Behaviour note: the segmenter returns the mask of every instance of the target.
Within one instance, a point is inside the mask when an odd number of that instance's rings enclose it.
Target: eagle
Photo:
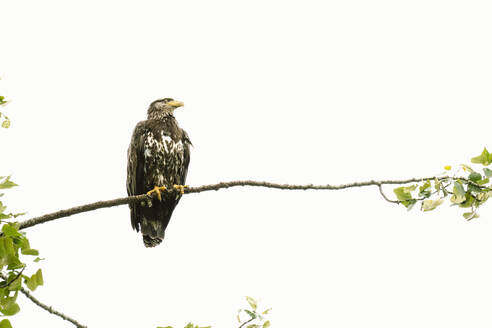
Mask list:
[[[171,98],[163,98],[150,103],[147,113],[147,119],[138,123],[134,130],[128,150],[127,179],[127,192],[129,196],[147,193],[148,195],[157,194],[157,197],[153,197],[145,202],[129,204],[131,215],[131,224],[133,229],[142,233],[144,245],[148,247],[155,247],[163,241],[165,230],[169,222],[174,209],[184,192],[185,184],[190,158],[190,148],[191,142],[186,132],[180,128],[173,114],[175,109],[184,106],[183,102],[177,101]],[[161,191],[173,191],[166,193],[162,198]]]

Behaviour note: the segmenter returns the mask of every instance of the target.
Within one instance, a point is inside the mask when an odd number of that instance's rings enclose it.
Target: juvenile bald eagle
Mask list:
[[[147,114],[147,120],[139,122],[135,128],[128,151],[127,182],[127,195],[136,195],[155,192],[158,197],[147,202],[130,204],[132,229],[142,232],[144,245],[148,247],[153,247],[161,243],[164,238],[164,233],[174,209],[182,195],[190,159],[190,140],[186,132],[179,127],[173,113],[175,109],[184,105],[182,102],[176,101],[171,98],[163,98],[150,103]],[[166,193],[161,197],[160,190],[173,189],[174,193]]]

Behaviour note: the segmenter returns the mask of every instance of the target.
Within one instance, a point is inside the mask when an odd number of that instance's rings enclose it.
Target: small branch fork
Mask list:
[[[378,188],[381,195],[385,200],[391,203],[400,204],[400,201],[396,200],[392,200],[387,197],[383,191],[382,186],[382,184],[378,184]]]
[[[338,190],[358,187],[377,186],[384,199],[389,202],[398,204],[399,201],[389,199],[384,193],[382,189],[382,185],[398,185],[429,180],[459,180],[482,187],[467,179],[447,176],[433,176],[435,177],[413,178],[402,180],[383,180],[377,181],[373,180],[364,182],[355,182],[346,184],[334,185],[327,184],[325,185],[315,185],[311,184],[305,185],[280,184],[276,183],[246,180],[240,181],[222,182],[215,184],[205,185],[197,187],[189,187],[184,190],[184,194],[198,193],[208,191],[224,189],[240,186],[247,186],[268,188],[286,190]],[[62,210],[20,222],[19,229],[25,229],[46,222],[80,213],[91,211],[98,209],[145,201],[152,197],[146,194],[132,196],[97,202]],[[176,191],[168,190],[169,194]]]
[[[239,326],[238,328],[241,328],[255,319],[255,317],[250,318],[248,321],[246,321]]]
[[[87,327],[81,324],[74,319],[64,314],[41,302],[36,298],[27,290],[23,287],[21,285],[20,289],[21,293],[22,293],[30,300],[35,304],[52,314],[61,317],[61,318],[70,322],[76,326],[78,328],[87,328]],[[7,280],[7,276],[3,273],[0,273],[0,277],[4,279],[5,280]]]

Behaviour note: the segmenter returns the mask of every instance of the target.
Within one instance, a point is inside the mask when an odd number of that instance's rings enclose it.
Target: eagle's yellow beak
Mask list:
[[[167,104],[167,105],[177,108],[185,105],[184,104],[184,103],[180,101],[172,100],[174,101],[169,101]]]

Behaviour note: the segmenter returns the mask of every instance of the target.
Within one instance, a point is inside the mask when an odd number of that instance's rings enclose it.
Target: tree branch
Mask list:
[[[105,201],[101,201],[93,203],[62,210],[48,214],[38,217],[29,219],[22,222],[20,222],[19,229],[24,229],[38,224],[43,223],[54,220],[60,218],[69,216],[80,213],[91,211],[98,209],[122,205],[136,202],[145,200],[149,197],[145,194],[141,195],[121,198]]]
[[[21,293],[22,293],[35,304],[52,314],[61,317],[61,318],[70,322],[76,326],[78,328],[87,328],[87,327],[81,324],[74,319],[64,314],[41,302],[36,298],[27,290],[23,287],[21,285],[20,289]],[[1,277],[6,280],[7,278],[6,274],[0,273]]]
[[[216,184],[205,185],[197,187],[186,187],[183,192],[186,194],[231,188],[231,187],[244,186],[260,187],[287,190],[338,190],[358,187],[377,186],[382,197],[389,202],[399,204],[399,201],[390,199],[383,193],[382,185],[398,185],[429,180],[448,181],[453,181],[460,180],[480,188],[487,188],[465,178],[445,176],[434,176],[436,177],[417,178],[413,178],[402,180],[388,180],[356,182],[346,184],[334,185],[327,184],[323,185],[315,185],[311,184],[305,185],[280,184],[276,183],[246,180],[240,181],[221,182]],[[80,213],[91,211],[98,209],[116,206],[138,202],[147,201],[156,195],[150,196],[146,194],[120,198],[104,201],[100,201],[63,210],[37,217],[29,219],[19,223],[19,229],[24,229],[39,224]],[[33,302],[47,311],[64,319],[72,323],[79,328],[86,328],[80,323],[42,303],[31,295],[25,288],[21,287],[20,291]],[[176,190],[167,190],[162,193],[176,193]],[[252,320],[252,319],[240,325],[240,328]],[[0,276],[4,277],[2,272]]]
[[[285,190],[339,190],[357,187],[378,186],[384,199],[393,203],[398,203],[398,201],[393,201],[387,198],[382,192],[381,185],[398,185],[436,179],[440,181],[445,180],[461,180],[481,188],[485,188],[463,177],[437,176],[434,177],[413,178],[402,180],[388,180],[356,182],[346,184],[334,185],[327,184],[323,185],[315,185],[311,184],[305,185],[295,185],[256,181],[249,180],[224,182],[196,187],[188,187],[183,190],[185,194],[195,193],[223,189],[240,186],[248,186],[269,188]],[[143,194],[141,195],[126,197],[92,203],[63,210],[30,219],[20,222],[19,229],[24,229],[39,224],[80,213],[91,211],[98,209],[116,206],[148,200],[151,196]],[[175,190],[169,190],[162,193],[175,193]]]

